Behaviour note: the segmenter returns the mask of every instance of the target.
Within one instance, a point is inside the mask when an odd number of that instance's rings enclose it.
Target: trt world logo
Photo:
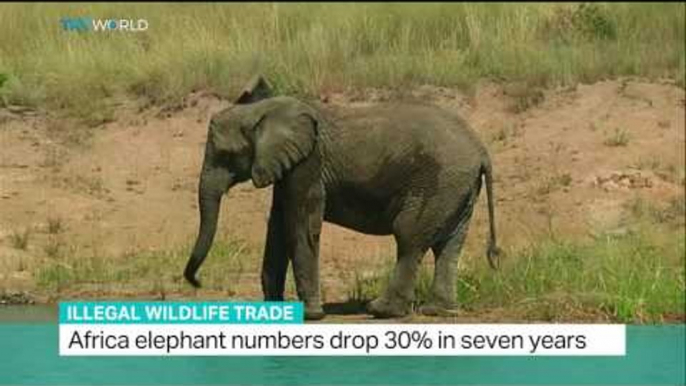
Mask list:
[[[97,32],[111,32],[115,31],[134,32],[139,32],[146,31],[150,25],[146,19],[104,19],[87,17],[69,18],[65,17],[59,20],[63,30],[68,31],[88,32],[92,31]]]

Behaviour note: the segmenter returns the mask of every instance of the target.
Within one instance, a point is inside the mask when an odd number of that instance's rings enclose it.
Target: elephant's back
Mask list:
[[[328,121],[332,123],[329,136],[331,140],[337,143],[356,159],[366,162],[375,158],[389,160],[406,156],[430,157],[443,167],[457,162],[465,166],[480,156],[486,154],[486,148],[478,136],[464,119],[454,113],[433,105],[400,103],[385,103],[379,105],[327,112]],[[355,159],[349,159],[350,163]]]
[[[467,140],[473,145],[481,145],[481,141],[465,120],[458,114],[435,105],[397,102],[399,103],[385,103],[372,106],[349,108],[344,110],[338,109],[325,109],[325,115],[329,121],[340,126],[346,126],[343,130],[344,135],[349,130],[359,131],[353,135],[369,135],[386,136],[390,139],[405,136],[409,136],[414,139],[418,136],[429,138],[434,138],[450,142],[458,139]]]
[[[451,185],[450,180],[470,178],[480,172],[485,149],[475,134],[460,117],[435,106],[408,104],[384,104],[379,106],[352,109],[343,115],[338,115],[324,131],[326,152],[325,159],[327,173],[331,178],[329,185],[335,190],[341,186],[355,186],[357,196],[367,196],[370,200],[383,202],[413,188],[424,186],[433,189],[440,189],[444,185]]]

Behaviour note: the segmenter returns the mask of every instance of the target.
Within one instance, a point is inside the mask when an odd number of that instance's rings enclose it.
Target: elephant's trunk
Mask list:
[[[201,175],[198,195],[200,218],[200,223],[199,232],[192,252],[185,269],[184,276],[195,288],[200,287],[200,283],[196,278],[196,274],[206,257],[212,245],[216,231],[218,220],[221,200],[222,196],[233,184],[231,174],[226,170],[222,168],[216,168],[211,170],[204,169]]]

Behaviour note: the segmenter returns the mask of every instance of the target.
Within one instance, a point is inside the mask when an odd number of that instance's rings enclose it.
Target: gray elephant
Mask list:
[[[257,189],[273,185],[273,194],[262,267],[262,287],[265,301],[282,301],[288,265],[292,260],[297,294],[305,306],[305,317],[310,320],[324,318],[320,297],[319,268],[319,239],[323,220],[371,235],[393,235],[397,244],[397,261],[388,285],[382,295],[367,305],[367,311],[377,317],[398,317],[411,313],[414,296],[414,284],[422,257],[431,247],[436,259],[431,301],[419,311],[429,315],[452,314],[455,309],[457,264],[484,175],[486,184],[490,226],[487,254],[490,265],[496,268],[498,251],[495,234],[491,163],[485,147],[462,119],[437,107],[419,104],[389,104],[355,109],[355,113],[334,123],[323,110],[286,96],[273,96],[265,80],[256,76],[233,106],[214,115],[210,122],[199,186],[200,230],[184,273],[185,279],[198,288],[196,273],[207,255],[215,235],[221,198],[233,185],[251,179]]]

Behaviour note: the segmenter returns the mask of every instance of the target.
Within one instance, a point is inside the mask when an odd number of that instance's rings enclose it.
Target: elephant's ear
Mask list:
[[[279,180],[289,170],[311,154],[315,146],[317,135],[317,128],[318,122],[313,112],[306,109],[278,109],[282,111],[270,112],[261,120],[255,132],[255,156],[252,169],[252,178],[254,185],[258,188],[265,187]]]
[[[234,103],[237,104],[247,104],[254,103],[273,96],[273,92],[269,84],[263,76],[257,75],[250,80]]]
[[[210,122],[208,136],[208,142],[211,143],[216,151],[232,154],[239,153],[251,145],[243,134],[238,123],[234,120],[218,120],[212,119]]]

